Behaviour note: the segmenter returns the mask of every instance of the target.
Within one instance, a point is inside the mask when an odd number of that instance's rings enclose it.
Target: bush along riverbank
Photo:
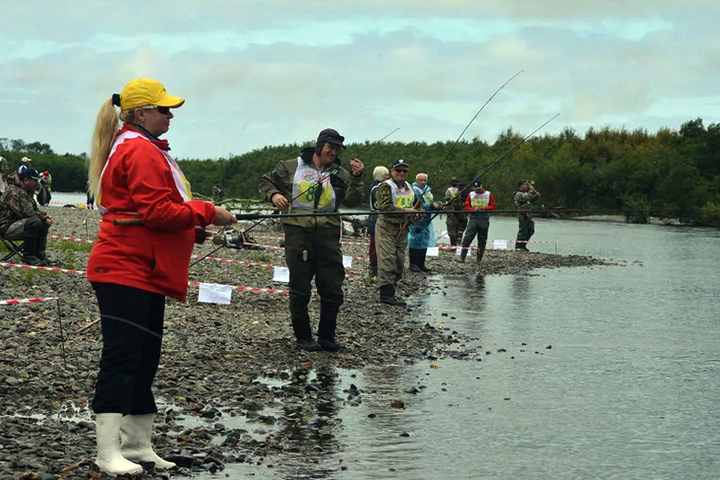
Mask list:
[[[179,464],[170,476],[190,476],[197,471],[221,472],[229,462],[268,467],[283,453],[312,457],[320,449],[339,450],[337,443],[319,447],[317,443],[298,439],[324,435],[328,429],[341,428],[326,412],[337,403],[351,405],[374,393],[351,389],[340,399],[335,387],[338,370],[452,357],[476,362],[485,352],[462,348],[465,339],[417,316],[418,296],[438,293],[428,287],[426,274],[407,272],[397,287],[402,296],[411,296],[408,309],[379,304],[374,282],[367,274],[367,239],[348,238],[343,253],[354,258],[344,285],[345,299],[338,322],[337,339],[348,347],[344,353],[300,352],[295,346],[289,319],[285,284],[273,281],[273,266],[285,266],[280,229],[273,225],[254,228],[251,233],[255,241],[266,246],[253,249],[222,249],[191,267],[190,281],[258,288],[257,292],[233,290],[231,305],[198,303],[198,286],[190,286],[187,303],[167,299],[162,359],[154,386],[159,408],[152,442],[160,455]],[[90,407],[102,344],[95,296],[83,273],[93,243],[51,237],[47,253],[56,271],[7,267],[0,268],[1,299],[59,298],[42,302],[0,306],[0,393],[4,401],[0,413],[0,479],[37,478],[41,479],[86,478],[91,474],[95,452],[94,419]],[[488,249],[479,270],[473,258],[459,264],[453,251],[442,251],[439,257],[427,259],[434,275],[532,275],[539,268],[608,266],[603,259]],[[55,220],[50,235],[94,241],[99,223],[98,212],[57,207],[49,209]],[[218,247],[210,242],[196,248],[195,255],[208,254]],[[318,319],[320,301],[314,296],[310,305],[312,319]],[[166,478],[148,466],[141,478]],[[386,408],[393,408],[390,397]]]

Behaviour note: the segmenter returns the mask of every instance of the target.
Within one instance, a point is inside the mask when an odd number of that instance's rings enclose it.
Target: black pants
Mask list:
[[[526,248],[528,242],[534,234],[535,229],[534,222],[529,216],[524,215],[519,218],[519,227],[517,236],[516,241],[516,248]]]
[[[312,293],[311,284],[314,277],[318,293],[321,299],[321,309],[318,338],[333,339],[335,331],[337,314],[344,300],[342,287],[345,275],[340,244],[340,227],[329,227],[318,229],[309,229],[285,224],[285,255],[290,274],[289,288],[290,310],[295,334],[298,339],[308,339],[311,333],[308,312],[308,304]]]
[[[471,216],[468,222],[467,228],[462,239],[462,247],[467,250],[477,234],[478,240],[477,242],[478,248],[484,248],[486,245],[489,228],[489,217],[486,216],[477,218]]]
[[[151,388],[159,363],[163,330],[165,296],[139,289],[115,284],[92,282],[100,308],[103,343],[103,348],[92,407],[95,413],[149,414],[158,412]]]

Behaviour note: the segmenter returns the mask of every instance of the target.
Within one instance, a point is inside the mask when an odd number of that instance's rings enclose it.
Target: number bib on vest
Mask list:
[[[391,188],[393,204],[398,208],[412,208],[415,198],[414,191],[406,181],[403,187],[399,187],[391,180],[389,179],[385,181]]]
[[[298,164],[293,181],[293,207],[297,209],[324,211],[334,211],[336,208],[336,197],[330,181],[330,174],[319,172],[315,167],[307,164],[298,156]]]
[[[470,192],[471,204],[472,207],[475,208],[487,207],[489,205],[490,193],[487,189],[484,193],[479,194],[474,191]]]

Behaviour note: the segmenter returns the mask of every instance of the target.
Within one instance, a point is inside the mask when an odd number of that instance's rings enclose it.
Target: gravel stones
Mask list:
[[[427,289],[427,275],[408,272],[398,285],[398,293],[411,299],[409,309],[381,305],[374,282],[367,274],[367,261],[355,258],[344,285],[345,301],[338,318],[337,339],[348,348],[343,352],[302,352],[296,348],[289,319],[287,295],[234,291],[231,305],[198,303],[198,287],[190,287],[187,303],[167,299],[162,357],[154,388],[160,409],[152,439],[158,453],[182,467],[175,473],[188,475],[192,471],[220,472],[228,461],[270,466],[266,458],[283,451],[312,458],[317,455],[312,446],[294,440],[304,431],[323,436],[329,428],[338,428],[329,413],[341,402],[361,402],[360,390],[350,387],[343,400],[337,395],[337,370],[447,356],[453,347],[441,330],[412,322],[412,296]],[[81,330],[99,317],[95,296],[84,275],[0,267],[1,299],[59,296],[58,301],[0,307],[0,393],[4,401],[0,410],[0,478],[21,478],[29,471],[41,478],[87,478],[95,453],[94,419],[90,407],[102,344],[99,324]],[[213,255],[227,260],[204,259],[190,269],[190,281],[283,290],[287,285],[273,282],[273,266],[285,266],[283,250],[277,248],[249,249],[223,248]],[[487,250],[479,269],[473,260],[458,264],[453,251],[442,251],[440,257],[427,259],[434,275],[509,274],[532,275],[536,268],[605,265],[603,260],[574,256],[560,256],[523,252]],[[100,218],[97,211],[49,207],[55,221],[49,234],[95,240]],[[59,268],[85,270],[91,244],[49,239],[48,258]],[[261,244],[279,246],[282,234],[277,225],[254,228],[250,234]],[[343,254],[367,258],[367,245],[343,245]],[[314,296],[309,305],[314,329],[319,316],[319,299]],[[218,247],[210,242],[195,248],[196,255],[205,255]],[[341,449],[338,444],[326,444],[322,450]],[[147,472],[141,478],[168,478]]]

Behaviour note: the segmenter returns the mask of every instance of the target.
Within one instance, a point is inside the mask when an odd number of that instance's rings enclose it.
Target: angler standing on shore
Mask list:
[[[369,275],[375,277],[377,274],[377,256],[375,240],[375,228],[378,215],[377,213],[373,213],[368,216],[367,225],[367,230],[370,239],[369,246]],[[370,199],[369,203],[371,211],[375,212],[377,211],[376,199],[377,188],[381,183],[385,181],[390,177],[389,170],[383,166],[377,166],[373,171],[373,175],[374,181],[371,185],[370,192]]]
[[[496,206],[494,197],[490,191],[486,190],[480,180],[475,180],[472,185],[473,189],[466,198],[465,208],[469,213],[468,225],[462,240],[462,248],[460,261],[464,262],[469,248],[476,235],[478,239],[477,246],[477,264],[480,264],[485,251],[489,227],[490,211],[495,210]]]
[[[518,181],[518,188],[514,197],[514,202],[519,210],[518,215],[519,228],[517,236],[515,250],[521,250],[528,251],[527,244],[534,233],[535,229],[533,220],[530,213],[530,205],[538,199],[541,195],[534,187],[534,182],[528,182],[528,180],[522,179]]]
[[[395,212],[404,211],[417,213],[422,206],[419,201],[417,209],[413,206],[416,202],[414,191],[407,181],[409,173],[409,164],[404,158],[398,158],[392,163],[391,172],[391,178],[380,184],[377,189],[376,198],[377,207],[381,214],[377,221],[375,229],[378,269],[377,283],[381,302],[398,306],[405,306],[406,302],[396,297],[395,293],[396,285],[403,275],[405,254],[408,240],[407,236],[409,223],[418,219],[422,214],[392,215],[382,214],[382,212]]]
[[[312,351],[322,350],[337,351],[346,348],[334,340],[338,313],[344,299],[342,287],[345,276],[340,242],[341,216],[328,216],[283,218],[286,261],[290,272],[289,293],[291,320],[298,347],[303,350]],[[259,183],[259,190],[277,209],[287,212],[336,212],[341,204],[351,208],[361,204],[363,197],[363,164],[357,157],[349,161],[350,172],[342,167],[339,156],[345,138],[335,130],[330,128],[321,130],[314,147],[305,148],[298,157],[279,162],[273,170],[262,177]],[[321,299],[320,321],[318,327],[318,341],[313,340],[308,309],[311,296],[311,283],[313,276]]]
[[[173,114],[170,109],[182,107],[185,100],[168,94],[162,84],[155,80],[140,78],[129,82],[119,95],[115,94],[103,104],[97,117],[93,138],[89,174],[89,191],[94,192],[102,218],[99,234],[88,261],[87,276],[95,291],[101,316],[103,348],[92,407],[97,420],[97,465],[102,472],[113,474],[138,474],[144,472],[140,462],[152,462],[157,470],[171,468],[176,464],[161,459],[151,448],[152,425],[157,408],[151,388],[160,360],[166,295],[184,302],[187,290],[189,264],[194,242],[205,240],[204,227],[209,224],[228,225],[238,220],[226,210],[204,201],[192,201],[190,187],[178,165],[170,156],[168,142],[158,138],[168,131]],[[119,117],[124,123],[120,129],[115,105],[121,108]],[[136,222],[133,226],[119,224],[122,220]]]
[[[408,239],[409,259],[410,261],[409,270],[415,272],[430,272],[431,270],[425,265],[428,246],[433,248],[436,244],[431,215],[427,214],[420,220],[415,222],[413,226],[409,228]],[[441,204],[434,202],[434,198],[430,187],[428,184],[428,177],[426,173],[418,173],[415,181],[412,186],[416,197],[420,202],[425,212],[431,212],[442,208]]]
[[[445,193],[445,200],[446,208],[455,211],[447,214],[446,223],[450,245],[455,246],[462,241],[463,235],[467,225],[467,214],[457,212],[464,208],[464,204],[462,196],[459,189],[460,183],[457,177],[451,177],[450,184]]]

